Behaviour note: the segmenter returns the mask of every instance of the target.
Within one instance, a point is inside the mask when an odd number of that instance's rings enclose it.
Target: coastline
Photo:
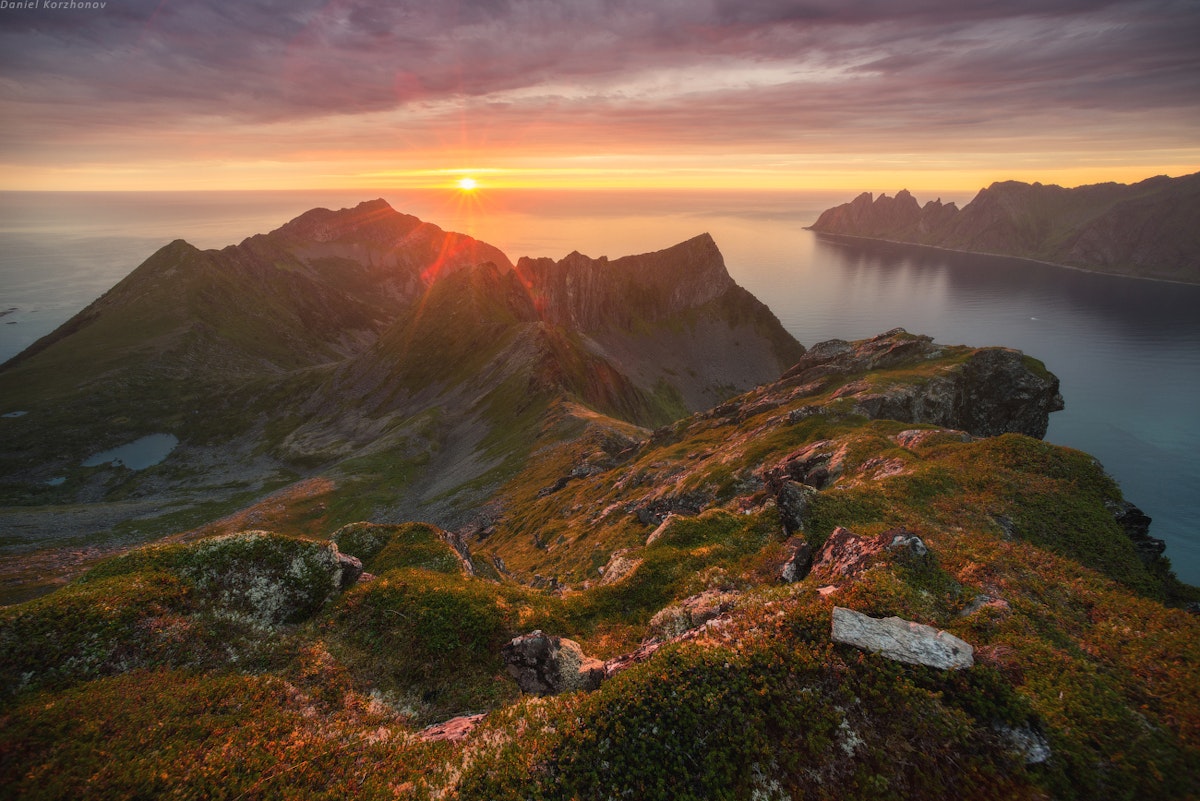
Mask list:
[[[823,231],[810,226],[803,226],[804,229],[818,235],[838,239],[857,240],[871,242],[880,242],[969,255],[977,255],[1012,259],[1094,275],[1185,286],[1200,286],[1200,281],[1188,281],[1105,271],[1079,266],[989,251],[967,250],[907,241]]]

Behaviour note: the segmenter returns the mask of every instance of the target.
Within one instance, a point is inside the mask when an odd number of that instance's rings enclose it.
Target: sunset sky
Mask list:
[[[29,0],[27,9],[10,0],[0,12],[0,189],[191,189],[451,186],[468,174],[485,187],[612,187],[796,189],[974,189],[1001,178],[1077,185],[1200,171],[1200,3],[1066,0],[406,0],[107,0],[103,8],[49,8],[47,0]]]

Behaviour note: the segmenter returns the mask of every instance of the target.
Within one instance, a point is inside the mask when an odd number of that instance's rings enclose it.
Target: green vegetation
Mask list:
[[[363,424],[376,437],[316,493],[279,496],[278,532],[260,531],[147,547],[105,560],[55,594],[0,610],[0,784],[18,797],[346,798],[549,799],[933,798],[1182,799],[1200,795],[1200,619],[1168,605],[1189,597],[1165,566],[1144,564],[1113,516],[1121,491],[1089,456],[1016,434],[977,439],[927,425],[849,415],[853,399],[833,397],[850,380],[879,391],[929,380],[964,354],[836,380],[800,395],[787,385],[761,388],[710,413],[692,415],[652,432],[584,403],[610,396],[609,410],[632,416],[608,382],[568,339],[540,343],[561,350],[559,372],[512,372],[472,394],[469,406]],[[974,647],[975,666],[954,672],[908,665],[831,641],[834,605],[927,624],[961,637]],[[501,650],[513,637],[536,630],[577,641],[589,657],[627,660],[594,692],[525,698],[506,668]],[[465,524],[451,533],[429,523],[363,523],[422,479],[420,466],[467,453],[474,467],[454,476],[486,505],[453,507]],[[837,526],[871,540],[873,552],[846,570],[825,562],[822,549]],[[482,712],[484,720],[461,741],[431,741],[427,726]],[[804,541],[819,562],[808,578],[784,585],[780,568]],[[466,306],[510,301],[466,285],[467,295],[433,300]],[[466,446],[447,435],[457,415],[480,422]],[[357,557],[369,575],[351,586],[341,554]],[[899,526],[926,547],[886,547]],[[702,623],[684,610],[712,602]],[[483,347],[466,333],[461,348]]]

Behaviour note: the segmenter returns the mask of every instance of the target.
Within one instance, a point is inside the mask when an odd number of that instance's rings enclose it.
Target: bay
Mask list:
[[[842,194],[807,192],[546,192],[485,189],[470,195],[452,191],[197,192],[187,193],[0,193],[0,361],[11,357],[79,311],[167,242],[180,237],[201,248],[219,248],[272,229],[312,207],[342,208],[382,195],[397,210],[492,243],[515,259],[523,255],[560,258],[573,250],[612,257],[661,249],[706,231],[714,237],[734,278],[771,307],[788,330],[807,346],[829,338],[859,339],[899,326],[949,344],[1010,346],[1039,358],[1061,378],[1066,410],[1052,415],[1047,440],[1094,454],[1119,481],[1127,498],[1154,518],[1151,533],[1168,541],[1167,553],[1182,580],[1200,584],[1200,416],[1195,409],[1200,388],[1200,288],[1107,276],[1017,260],[866,241],[826,238],[803,229],[825,208],[850,199]],[[969,197],[946,193],[941,199],[964,203]]]

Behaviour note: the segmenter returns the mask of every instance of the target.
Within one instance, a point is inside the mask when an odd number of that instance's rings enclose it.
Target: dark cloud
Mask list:
[[[103,12],[0,12],[0,98],[9,154],[86,135],[116,141],[123,126],[170,128],[208,118],[244,125],[297,122],[365,113],[409,115],[405,135],[415,140],[437,128],[438,116],[472,113],[477,124],[498,129],[473,136],[608,141],[624,136],[650,141],[780,143],[823,139],[839,130],[887,134],[935,127],[992,134],[1042,121],[1102,128],[1133,111],[1159,113],[1165,137],[1200,121],[1200,7],[1192,0],[1088,2],[1084,0],[913,0],[904,3],[887,0],[464,0],[387,2],[363,0],[191,0],[109,0]]]

